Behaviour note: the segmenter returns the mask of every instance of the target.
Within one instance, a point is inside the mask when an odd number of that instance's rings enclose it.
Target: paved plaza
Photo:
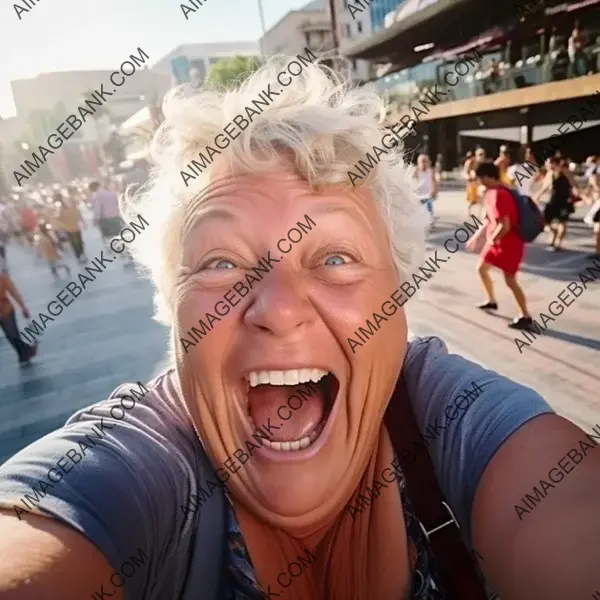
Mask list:
[[[105,398],[121,383],[147,380],[158,371],[165,356],[167,330],[152,320],[151,285],[132,268],[124,266],[118,259],[106,268],[54,321],[48,323],[39,339],[39,353],[28,368],[19,368],[15,353],[4,337],[0,335],[0,464],[25,445],[64,424],[66,418],[76,410]],[[13,244],[7,250],[10,273],[34,317],[51,301],[69,280],[54,282],[49,269],[41,259],[34,258],[33,251]],[[101,254],[102,245],[96,229],[88,227],[84,232],[87,253],[90,259]],[[67,255],[73,274],[81,271],[71,254]],[[20,329],[27,324],[19,312]]]
[[[4,338],[0,336],[0,464],[27,444],[62,425],[75,410],[103,399],[121,383],[149,380],[165,363],[167,330],[152,320],[151,287],[133,269],[115,261],[68,307],[50,323],[40,337],[39,354],[29,368],[19,369],[14,351]],[[452,350],[536,389],[560,412],[588,430],[600,421],[600,282],[595,282],[554,322],[548,323],[548,330],[520,354],[513,340],[518,333],[507,328],[507,323],[514,315],[513,301],[504,287],[500,273],[494,273],[500,307],[497,315],[487,315],[472,307],[482,298],[475,272],[476,257],[459,250],[406,305],[411,333],[418,335],[438,335],[446,341]],[[574,215],[564,253],[547,253],[543,238],[528,247],[522,281],[533,316],[547,309],[548,304],[591,262],[585,257],[592,249],[592,231],[581,222],[583,210]],[[10,271],[34,317],[62,288],[66,282],[54,282],[47,266],[28,251],[12,244],[7,251]],[[437,228],[430,237],[428,255],[442,244],[467,217],[462,192],[445,190],[436,204],[439,219]],[[101,243],[97,231],[89,226],[84,233],[89,258],[100,255]],[[80,270],[70,256],[71,269],[75,273]]]

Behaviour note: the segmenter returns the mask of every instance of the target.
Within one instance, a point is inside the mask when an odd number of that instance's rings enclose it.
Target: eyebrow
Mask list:
[[[190,216],[187,226],[185,224],[183,234],[188,233],[202,224],[207,222],[220,220],[229,223],[238,222],[242,219],[229,210],[219,207],[205,208],[199,213],[201,214],[196,213]]]
[[[336,204],[333,204],[329,202],[321,203],[315,205],[310,211],[311,215],[315,215],[342,214],[351,218],[355,220],[359,220],[359,215],[356,214],[355,211],[349,210],[347,207]]]

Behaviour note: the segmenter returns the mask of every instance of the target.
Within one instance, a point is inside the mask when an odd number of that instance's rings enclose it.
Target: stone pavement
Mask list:
[[[600,280],[587,284],[588,288],[553,322],[548,322],[548,329],[520,353],[514,339],[523,335],[508,328],[507,324],[515,315],[515,305],[499,271],[492,272],[499,304],[498,314],[487,314],[473,307],[484,298],[475,269],[478,257],[461,250],[452,256],[406,305],[410,329],[416,335],[438,335],[446,341],[452,350],[535,389],[559,412],[588,430],[600,421]],[[520,281],[527,296],[530,311],[535,318],[542,311],[549,315],[548,305],[573,280],[579,281],[578,273],[593,264],[586,256],[593,250],[592,231],[580,221],[586,209],[579,209],[570,222],[564,252],[551,254],[545,250],[546,233],[527,247],[525,261]],[[435,207],[439,218],[437,228],[429,237],[428,257],[438,248],[438,256],[445,258],[449,255],[442,245],[468,217],[462,192],[443,192]]]
[[[0,333],[0,464],[26,445],[62,425],[73,411],[106,398],[120,383],[146,381],[157,372],[165,354],[167,330],[151,320],[152,308],[150,283],[142,280],[132,267],[125,267],[118,258],[90,284],[53,322],[48,322],[45,331],[38,337],[39,353],[28,368],[19,368],[15,351]],[[13,243],[6,249],[10,274],[34,317],[51,301],[70,279],[55,283],[48,267],[31,249],[24,249]],[[96,229],[89,227],[83,232],[89,259],[100,255],[101,241]],[[82,270],[68,252],[67,259],[73,275]],[[18,322],[21,331],[27,323],[19,312]]]
[[[160,371],[165,359],[167,330],[152,320],[151,287],[135,271],[115,261],[47,327],[41,336],[39,354],[30,368],[19,369],[14,351],[0,334],[0,464],[21,448],[58,427],[76,410],[105,398],[121,383],[147,380]],[[514,342],[515,333],[505,326],[514,313],[512,299],[503,285],[501,275],[495,273],[500,309],[497,316],[486,315],[472,306],[482,298],[474,269],[477,257],[459,250],[406,305],[411,332],[417,335],[439,335],[454,351],[536,389],[560,412],[588,430],[600,420],[600,320],[597,315],[600,304],[600,282],[593,283],[548,329],[520,354]],[[522,281],[533,315],[544,309],[587,263],[583,254],[592,250],[591,231],[575,221],[566,246],[574,249],[557,255],[545,252],[540,242],[528,248]],[[7,251],[10,271],[34,317],[67,283],[54,283],[47,266],[30,251],[11,244]],[[467,216],[461,192],[443,192],[435,207],[440,218],[437,229],[430,237],[430,254],[438,247],[440,256],[447,256],[441,244]],[[96,229],[88,228],[84,233],[89,258],[98,256],[102,247]],[[73,274],[80,270],[71,257],[70,262]],[[19,325],[24,328],[25,320],[20,316]]]

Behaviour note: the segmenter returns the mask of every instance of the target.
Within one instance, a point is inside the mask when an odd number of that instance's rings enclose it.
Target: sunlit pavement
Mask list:
[[[62,425],[75,410],[105,398],[121,383],[147,380],[156,373],[165,355],[167,330],[152,320],[151,286],[133,268],[124,266],[118,258],[91,282],[84,291],[51,322],[39,338],[39,352],[29,367],[19,368],[15,351],[0,334],[0,463],[29,443]],[[42,260],[36,258],[33,250],[21,248],[13,243],[7,249],[9,270],[34,318],[39,311],[45,311],[48,304],[70,279],[54,282],[49,269]],[[83,233],[89,259],[99,256],[102,246],[97,229],[89,227]],[[73,275],[81,271],[72,254],[66,253]],[[27,324],[19,311],[20,330]],[[105,251],[104,255],[110,257],[114,253]]]
[[[452,256],[406,305],[410,330],[416,335],[438,335],[447,342],[451,350],[535,389],[558,411],[587,429],[600,422],[600,280],[587,284],[588,288],[577,298],[570,297],[573,302],[561,315],[548,323],[548,329],[520,353],[514,338],[524,339],[521,333],[508,328],[507,324],[515,316],[516,307],[499,271],[492,271],[499,305],[498,314],[487,314],[473,307],[484,299],[476,271],[477,256],[461,250]],[[547,234],[542,234],[534,244],[528,245],[520,281],[527,297],[530,312],[540,323],[539,312],[549,314],[548,305],[573,280],[579,281],[578,274],[594,264],[586,257],[593,251],[592,230],[580,221],[587,210],[581,207],[571,219],[563,253],[550,253],[545,249]],[[432,255],[437,247],[439,257],[448,258],[443,244],[468,217],[463,192],[443,192],[434,206],[439,218],[435,231],[429,236],[427,256]]]
[[[0,463],[29,443],[60,426],[72,412],[106,397],[120,383],[147,380],[159,371],[165,359],[167,331],[152,320],[151,287],[133,269],[115,261],[77,298],[46,329],[40,337],[39,354],[29,368],[19,369],[15,353],[4,337],[0,335]],[[473,307],[482,297],[475,271],[477,257],[459,250],[406,305],[411,333],[418,335],[438,335],[448,343],[450,349],[536,389],[560,412],[587,429],[600,421],[600,317],[600,281],[588,285],[588,289],[548,327],[548,331],[519,353],[514,338],[520,334],[507,328],[507,323],[514,315],[513,301],[505,287],[500,273],[494,274],[500,306],[497,316],[486,315]],[[547,310],[547,306],[588,263],[584,256],[592,250],[592,231],[580,222],[573,222],[564,253],[551,254],[544,250],[543,240],[528,247],[524,274],[521,279],[533,316]],[[32,253],[12,244],[7,251],[10,272],[34,316],[54,298],[67,281],[54,283],[48,267]],[[439,219],[436,229],[430,237],[428,256],[437,248],[439,257],[447,257],[442,244],[467,217],[462,192],[443,191],[435,206]],[[88,257],[99,256],[101,245],[97,231],[89,226],[84,233]],[[73,274],[80,270],[71,256],[69,260]],[[24,318],[19,318],[21,329],[25,324]],[[580,219],[585,210],[574,216]]]

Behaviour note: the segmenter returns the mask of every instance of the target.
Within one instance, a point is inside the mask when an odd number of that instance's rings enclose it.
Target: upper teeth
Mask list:
[[[311,381],[316,383],[329,373],[320,369],[302,369],[283,371],[261,371],[249,373],[246,378],[250,382],[250,387],[254,387],[265,384],[276,385],[294,385]]]

